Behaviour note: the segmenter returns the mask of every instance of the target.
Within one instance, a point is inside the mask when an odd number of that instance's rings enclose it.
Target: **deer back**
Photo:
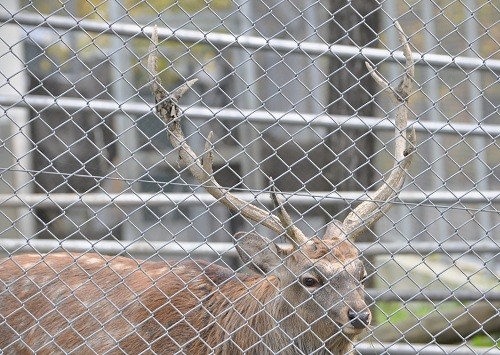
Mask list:
[[[139,352],[149,348],[174,348],[172,339],[196,337],[196,332],[191,325],[185,324],[184,314],[194,311],[201,306],[201,301],[214,288],[213,283],[207,283],[196,264],[173,267],[163,262],[149,262],[141,263],[125,257],[106,257],[96,254],[77,255],[64,253],[42,256],[31,254],[16,256],[0,263],[0,348],[6,353],[18,353],[22,351],[94,351],[98,353],[121,349],[128,353]],[[185,285],[197,279],[190,291],[185,290]]]
[[[18,255],[0,262],[0,348],[7,354],[17,354],[25,352],[50,353],[61,351],[67,352],[102,353],[121,350],[130,354],[142,352],[148,349],[160,354],[169,354],[183,350],[198,353],[234,350],[249,348],[259,342],[258,329],[264,334],[269,327],[269,316],[263,313],[264,306],[275,293],[272,281],[255,275],[236,274],[229,269],[202,261],[164,262],[142,262],[123,257],[109,257],[91,253],[82,255],[63,253],[42,256],[35,254]],[[254,331],[249,330],[252,324]]]

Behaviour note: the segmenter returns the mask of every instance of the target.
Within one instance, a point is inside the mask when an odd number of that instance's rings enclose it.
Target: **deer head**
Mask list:
[[[178,102],[181,97],[194,83],[196,79],[188,82],[169,95],[163,88],[157,74],[157,58],[154,46],[158,43],[156,27],[153,33],[148,65],[152,78],[152,86],[158,114],[168,127],[169,140],[174,148],[178,150],[179,160],[199,183],[217,200],[233,211],[286,237],[292,246],[283,247],[266,238],[255,233],[239,233],[235,236],[236,246],[242,260],[255,272],[274,278],[281,297],[275,299],[280,305],[273,304],[273,318],[286,322],[288,318],[303,323],[303,327],[298,326],[296,332],[312,331],[323,341],[327,341],[341,329],[346,336],[355,336],[371,322],[371,314],[364,300],[363,281],[367,275],[353,241],[387,212],[391,206],[391,202],[402,188],[415,144],[415,133],[413,128],[407,134],[407,103],[414,72],[414,66],[410,49],[400,25],[396,22],[406,61],[406,71],[401,84],[394,89],[376,73],[370,65],[366,64],[374,80],[382,86],[396,104],[395,135],[395,164],[389,176],[371,196],[370,200],[364,201],[348,214],[344,221],[332,220],[322,237],[306,237],[293,223],[273,188],[272,196],[277,216],[240,199],[218,184],[213,176],[211,139],[214,134],[209,134],[204,152],[200,159],[189,146],[181,129]]]

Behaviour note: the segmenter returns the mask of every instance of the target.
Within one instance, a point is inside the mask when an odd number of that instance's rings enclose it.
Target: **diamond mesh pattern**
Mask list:
[[[56,2],[4,0],[0,6],[0,280],[0,353],[36,352],[95,353],[229,353],[295,353],[500,354],[500,292],[499,137],[500,9],[497,1],[368,1],[242,0],[186,1],[72,0]],[[214,132],[212,144],[214,175],[219,183],[244,201],[276,214],[269,195],[269,176],[280,191],[295,225],[308,236],[322,235],[333,219],[343,220],[360,202],[367,199],[393,169],[396,108],[375,83],[363,62],[368,61],[394,87],[404,78],[405,61],[393,22],[398,20],[410,42],[416,64],[414,91],[409,100],[409,119],[417,134],[417,146],[402,190],[379,222],[355,242],[367,273],[363,292],[354,260],[336,257],[337,271],[319,269],[323,262],[300,250],[282,261],[276,272],[297,281],[281,287],[273,277],[257,278],[259,259],[268,264],[283,254],[270,242],[283,246],[288,239],[227,209],[206,192],[189,173],[168,141],[168,129],[155,111],[147,63],[154,24],[159,28],[159,76],[169,92],[193,78],[200,80],[181,100],[182,128],[191,147],[201,157],[210,130]],[[355,338],[342,328],[332,334],[324,331],[324,322],[345,306],[359,315],[371,311],[371,326]],[[297,268],[290,260],[309,262],[334,300],[327,306],[313,291],[307,299],[286,298],[311,271]],[[235,237],[236,232],[258,233],[269,242],[265,249],[243,256]],[[364,298],[366,305],[355,309],[353,299]],[[317,309],[325,315],[310,319]],[[279,303],[283,314],[272,313]],[[169,289],[159,287],[168,278]],[[266,321],[269,327],[254,325]]]

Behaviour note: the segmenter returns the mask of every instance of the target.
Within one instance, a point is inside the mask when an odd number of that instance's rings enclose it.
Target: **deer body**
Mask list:
[[[139,262],[123,257],[106,257],[96,254],[77,255],[65,253],[58,253],[42,256],[35,254],[20,255],[0,263],[0,348],[7,354],[71,352],[86,353],[119,353],[136,354],[149,350],[159,354],[189,353],[194,354],[235,354],[239,353],[256,354],[276,353],[285,354],[308,353],[323,346],[316,332],[314,336],[291,306],[279,297],[276,277],[242,274],[236,274],[229,269],[203,262],[185,261],[170,265],[165,262]],[[341,354],[350,348],[352,336],[331,337],[340,330],[331,323],[329,329],[322,329],[329,353]],[[323,321],[321,327],[328,326]]]
[[[41,256],[33,254],[15,256],[0,262],[0,350],[7,354],[70,352],[92,353],[221,354],[344,354],[351,350],[353,342],[371,322],[371,315],[364,298],[363,282],[366,272],[352,241],[380,218],[391,206],[390,202],[402,188],[415,144],[414,129],[407,134],[407,101],[413,75],[413,63],[410,48],[400,27],[396,22],[407,63],[406,73],[397,89],[392,88],[367,64],[373,77],[391,96],[395,105],[395,164],[389,176],[371,197],[354,208],[342,222],[334,220],[329,224],[323,237],[307,237],[294,224],[273,190],[271,194],[277,215],[242,200],[219,185],[213,175],[210,135],[204,152],[200,157],[188,146],[182,130],[177,102],[193,82],[189,82],[169,95],[162,88],[156,70],[157,56],[152,50],[148,62],[158,114],[167,125],[170,143],[178,152],[180,162],[211,195],[234,212],[285,237],[291,245],[283,247],[264,237],[253,233],[240,233],[235,236],[235,243],[241,259],[256,275],[235,274],[231,270],[203,262],[140,262],[122,257],[107,257],[92,253],[80,255],[58,253]],[[153,32],[153,43],[158,44],[156,28]]]

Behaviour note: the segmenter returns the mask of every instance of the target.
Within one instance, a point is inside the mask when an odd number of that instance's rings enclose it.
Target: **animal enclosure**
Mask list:
[[[17,350],[104,353],[173,353],[170,349],[225,353],[478,354],[500,354],[500,252],[499,221],[500,171],[499,4],[494,1],[367,1],[243,0],[185,1],[71,0],[58,2],[7,0],[0,3],[0,300],[0,349],[7,355]],[[178,89],[195,78],[197,82],[180,95]],[[398,125],[398,113],[405,111],[409,121]],[[377,84],[375,71],[393,90]],[[159,41],[151,46],[156,25]],[[411,91],[398,84],[411,81]],[[367,230],[350,243],[365,224]],[[401,39],[396,20],[406,35]],[[196,170],[209,173],[197,178]]]

